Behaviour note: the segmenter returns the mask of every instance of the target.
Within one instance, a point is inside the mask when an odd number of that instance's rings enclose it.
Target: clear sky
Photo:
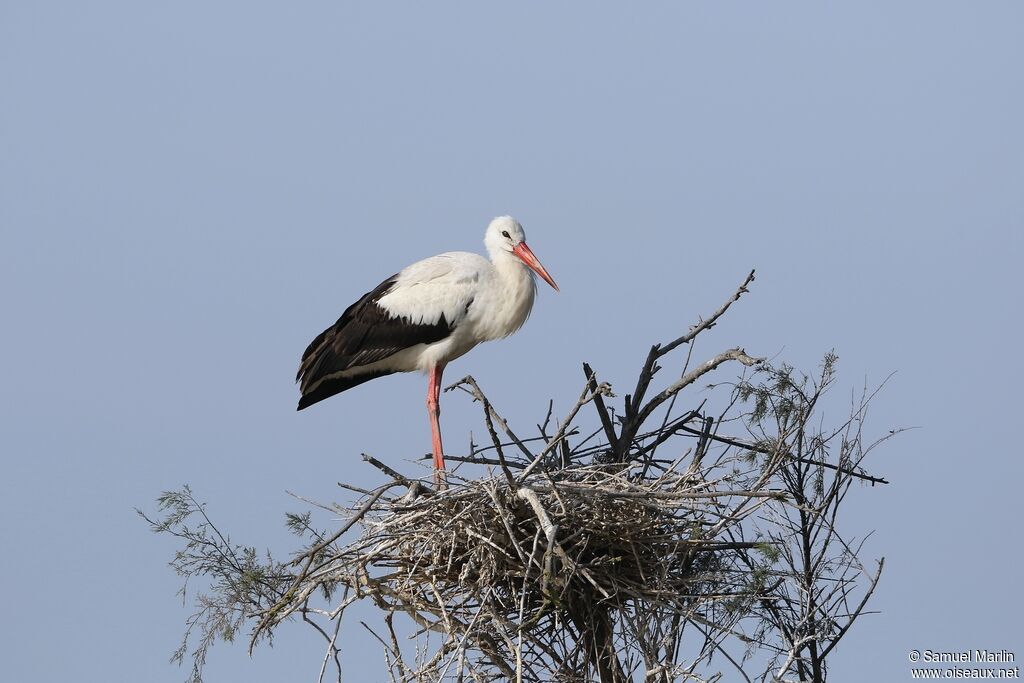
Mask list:
[[[188,673],[167,664],[187,613],[176,598],[169,540],[151,535],[132,510],[187,481],[238,541],[289,549],[282,512],[303,509],[285,490],[322,500],[339,497],[334,481],[376,482],[359,451],[413,469],[403,458],[430,450],[422,376],[391,376],[297,414],[294,370],[304,345],[356,297],[412,260],[451,249],[479,250],[486,221],[503,212],[517,216],[563,292],[542,291],[530,321],[514,338],[477,349],[448,369],[451,380],[472,372],[513,423],[528,426],[542,418],[548,397],[564,412],[579,392],[583,359],[621,387],[632,381],[648,344],[671,337],[720,303],[751,266],[759,269],[755,286],[697,351],[701,356],[735,344],[810,369],[833,346],[841,357],[841,395],[897,372],[873,408],[870,429],[917,426],[878,452],[872,467],[893,485],[856,490],[848,529],[875,530],[865,555],[888,558],[875,609],[845,640],[832,661],[835,680],[909,680],[908,649],[1007,649],[1022,657],[1020,392],[1022,384],[1020,265],[1024,214],[1024,5],[1018,2],[694,3],[496,3],[16,2],[0,1],[0,458],[0,577],[5,588],[0,677],[10,681],[179,681]],[[214,649],[209,680],[315,680],[322,649],[313,632],[297,624],[250,660],[241,645]],[[442,419],[450,451],[480,428],[476,406],[448,394]],[[382,676],[378,649],[352,628],[345,644],[349,681]]]

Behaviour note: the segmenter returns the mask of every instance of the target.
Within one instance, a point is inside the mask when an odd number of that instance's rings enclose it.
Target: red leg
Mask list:
[[[440,410],[439,401],[442,374],[444,365],[437,365],[430,369],[427,396],[427,405],[431,423],[433,452],[435,471],[443,471],[445,467],[443,456],[443,450],[439,419]]]

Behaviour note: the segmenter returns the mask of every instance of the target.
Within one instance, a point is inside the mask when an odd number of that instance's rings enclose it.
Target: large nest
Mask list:
[[[377,512],[366,525],[367,540],[374,544],[373,565],[397,570],[387,577],[391,594],[417,609],[441,601],[446,605],[484,604],[511,619],[556,605],[573,604],[579,598],[598,599],[609,607],[620,607],[630,600],[678,602],[694,591],[694,581],[712,582],[713,578],[704,571],[709,563],[695,560],[722,545],[705,539],[702,532],[708,524],[706,487],[695,478],[674,474],[647,480],[630,479],[623,468],[605,465],[557,471],[519,486],[500,477],[463,483],[440,494],[390,506]]]
[[[748,591],[749,572],[736,571],[734,551],[754,544],[723,539],[723,533],[775,495],[738,489],[728,478],[709,482],[695,468],[680,472],[671,467],[654,477],[628,464],[592,464],[529,474],[520,481],[510,473],[480,480],[452,478],[443,490],[423,489],[417,484],[403,497],[373,499],[352,512],[364,529],[357,540],[316,554],[297,583],[304,588],[288,600],[298,606],[314,589],[344,586],[354,590],[349,599],[368,597],[388,613],[405,613],[425,632],[443,633],[441,646],[410,670],[394,662],[402,680],[439,680],[452,662],[447,654],[469,648],[479,653],[476,672],[482,679],[511,677],[517,670],[529,680],[579,680],[589,668],[598,671],[603,680],[625,680],[613,652],[623,637],[641,637],[639,620],[694,614],[712,602]]]

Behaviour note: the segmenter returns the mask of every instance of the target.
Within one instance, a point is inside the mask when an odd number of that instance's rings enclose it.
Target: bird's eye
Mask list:
[[[506,239],[510,239],[510,235],[509,235],[508,231],[503,231],[502,234]]]

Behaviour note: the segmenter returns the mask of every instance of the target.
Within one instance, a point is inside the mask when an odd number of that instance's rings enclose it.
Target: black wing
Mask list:
[[[392,317],[378,303],[379,299],[391,291],[397,280],[396,275],[389,278],[348,307],[336,323],[322,332],[312,341],[304,352],[296,378],[302,393],[298,406],[300,410],[371,379],[389,374],[394,371],[379,371],[360,373],[350,376],[340,376],[344,371],[377,362],[411,346],[439,341],[451,334],[451,325],[443,315],[433,324],[413,323],[405,318]]]

